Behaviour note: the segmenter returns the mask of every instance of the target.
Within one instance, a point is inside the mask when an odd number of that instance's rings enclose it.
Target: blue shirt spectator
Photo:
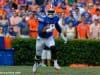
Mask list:
[[[78,21],[74,18],[73,17],[71,14],[70,16],[65,18],[65,22],[68,26],[70,22],[71,23],[72,22],[74,27],[76,27],[78,25]]]
[[[21,35],[27,35],[25,36],[29,35],[29,31],[28,24],[25,20],[25,17],[18,25],[19,29],[20,27]]]
[[[14,37],[14,38],[17,37],[17,32],[15,32],[13,28],[9,28],[8,33],[7,31],[7,36]]]
[[[9,13],[12,8],[10,4],[9,5],[9,1],[6,1],[4,7],[3,7],[6,12]]]
[[[85,20],[86,25],[87,24],[91,24],[92,22],[92,16],[89,12],[85,12],[81,15],[84,16]]]
[[[11,11],[7,14],[7,18],[10,23],[10,19],[13,15],[13,13]]]
[[[58,5],[59,1],[58,0],[54,0],[53,4],[56,6]]]

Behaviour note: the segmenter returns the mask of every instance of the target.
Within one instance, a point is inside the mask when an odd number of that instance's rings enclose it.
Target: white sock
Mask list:
[[[58,65],[58,64],[57,60],[54,60],[54,65]]]

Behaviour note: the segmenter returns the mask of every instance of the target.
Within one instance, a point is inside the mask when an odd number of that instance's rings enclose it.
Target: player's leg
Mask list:
[[[46,47],[47,45],[50,49],[52,54],[52,56],[54,60],[54,68],[56,69],[60,69],[60,67],[57,60],[57,52],[54,39],[55,38],[51,37],[46,40],[45,41]]]
[[[41,58],[42,60],[41,66],[44,67],[46,67],[45,63],[46,59],[47,53],[45,49],[43,49]]]
[[[45,45],[44,44],[44,49],[43,49],[41,58],[42,60],[41,66],[44,67],[46,67],[45,63],[46,61],[46,59],[49,66],[50,66],[51,55],[51,51],[49,49],[51,48],[49,48]]]
[[[39,62],[40,64],[41,59],[41,55],[43,47],[43,43],[41,39],[37,39],[36,42],[36,53],[34,63],[33,68],[33,72],[36,72]]]
[[[51,66],[51,50],[46,50],[47,52],[47,65],[50,66]]]
[[[41,39],[37,39],[36,42],[36,54],[35,59],[39,64],[41,60],[41,58],[43,47],[43,40]]]
[[[61,68],[58,63],[57,57],[58,55],[57,54],[56,47],[55,46],[51,46],[50,48],[52,55],[52,56],[54,60],[54,68],[58,70],[61,69]]]

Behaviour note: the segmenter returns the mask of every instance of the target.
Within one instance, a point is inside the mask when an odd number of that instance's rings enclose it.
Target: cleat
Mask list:
[[[54,69],[59,70],[62,68],[58,65],[54,65]]]
[[[38,67],[38,63],[35,63],[33,66],[33,72],[35,73],[36,72]]]

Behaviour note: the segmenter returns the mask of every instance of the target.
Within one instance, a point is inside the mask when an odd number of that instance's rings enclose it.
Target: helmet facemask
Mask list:
[[[47,13],[47,14],[49,18],[53,18],[55,14],[55,12],[52,8],[52,10],[48,10]]]

